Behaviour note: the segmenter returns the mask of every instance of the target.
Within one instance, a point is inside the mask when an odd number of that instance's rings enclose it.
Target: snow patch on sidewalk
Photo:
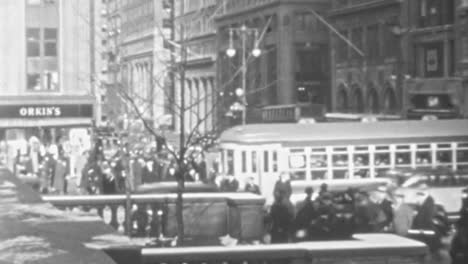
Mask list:
[[[50,243],[42,238],[34,236],[18,236],[18,237],[11,239],[0,241],[0,260],[7,261],[16,264],[32,263],[54,256],[55,256],[67,253],[65,251],[53,248]]]

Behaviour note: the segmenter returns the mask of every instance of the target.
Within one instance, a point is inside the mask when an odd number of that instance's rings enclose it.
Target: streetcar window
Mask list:
[[[327,170],[315,170],[311,171],[312,180],[322,180],[327,179]]]
[[[252,172],[255,173],[257,172],[257,154],[256,156],[257,152],[256,151],[252,151],[251,161],[252,163],[251,162],[252,168]]]
[[[466,163],[464,162],[468,163],[468,149],[460,149],[462,150],[457,150],[457,163]]]
[[[389,149],[389,146],[377,146],[375,147],[376,151],[389,151],[390,147]]]
[[[227,174],[230,175],[234,175],[234,151],[232,150],[227,150]]]
[[[357,167],[365,167],[369,166],[369,153],[355,153],[353,159],[354,157],[354,166]]]
[[[375,154],[374,163],[376,167],[386,167],[390,166],[390,153],[388,152],[376,152]]]
[[[416,166],[430,166],[432,162],[432,153],[430,150],[424,151],[418,150],[416,153]]]
[[[289,158],[289,165],[290,169],[302,169],[306,167],[306,156],[303,154],[296,154],[294,155],[290,155]]]
[[[450,150],[437,150],[436,155],[436,161],[438,164],[447,163],[451,163],[453,158],[452,157],[452,151]]]
[[[290,149],[290,153],[300,153],[304,152],[304,149],[300,148],[295,148],[297,149]]]
[[[395,147],[397,148],[395,149],[400,150],[410,150],[410,146],[408,145],[400,145]]]
[[[345,147],[341,147],[339,148],[334,148],[333,151],[336,152],[347,152],[347,148]]]
[[[468,143],[458,143],[458,148],[468,148]]]
[[[241,153],[242,167],[242,171],[244,174],[247,170],[247,162],[246,151],[242,151]]]
[[[327,168],[328,161],[327,160],[327,155],[326,153],[322,154],[315,153],[310,155],[310,164],[311,168]]]
[[[333,154],[332,158],[333,164],[333,166],[338,167],[347,167],[348,165],[348,154]]]
[[[424,144],[422,145],[417,145],[417,149],[430,149],[430,147],[431,149],[430,144]]]
[[[395,158],[396,166],[402,166],[411,165],[411,153],[409,152],[396,152],[395,154]]]
[[[359,147],[355,147],[355,151],[360,151],[360,152],[364,151],[368,151],[369,147],[367,146],[357,146]]]
[[[291,181],[295,181],[304,180],[306,179],[306,175],[305,171],[291,171],[290,173],[291,177]]]
[[[333,172],[333,179],[344,179],[348,178],[348,170],[346,169],[334,169]]]
[[[269,170],[269,162],[268,164],[269,156],[268,151],[264,151],[264,172],[268,172]]]
[[[275,151],[273,151],[272,156],[273,162],[272,166],[273,164],[273,172],[277,172],[278,171],[277,160],[277,152]]]
[[[451,144],[437,144],[437,148],[440,149],[451,149]]]
[[[326,148],[312,148],[312,153],[326,153]]]

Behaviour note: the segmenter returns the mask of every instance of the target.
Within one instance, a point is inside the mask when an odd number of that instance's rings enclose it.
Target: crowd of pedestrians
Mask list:
[[[326,184],[322,185],[317,193],[310,187],[305,188],[305,198],[294,206],[291,201],[291,185],[288,173],[281,173],[273,191],[274,201],[269,211],[267,221],[271,243],[286,243],[292,241],[311,240],[350,239],[353,233],[372,233],[387,232],[414,238],[425,242],[434,253],[441,247],[441,237],[447,234],[449,227],[445,214],[435,204],[433,199],[428,193],[427,189],[422,188],[418,193],[418,202],[415,207],[404,203],[404,194],[393,191],[386,187],[382,186],[375,190],[369,191],[362,191],[351,188],[343,192],[330,192]]]

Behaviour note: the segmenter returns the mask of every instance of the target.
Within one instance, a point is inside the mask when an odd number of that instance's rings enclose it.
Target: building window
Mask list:
[[[312,13],[296,13],[295,16],[295,26],[296,30],[302,31],[306,31],[315,29],[316,27],[316,20]]]
[[[30,57],[39,57],[40,55],[40,29],[38,28],[28,28],[26,29],[27,49],[27,56]]]
[[[50,56],[54,57],[57,56],[57,29],[55,28],[45,28],[44,31],[44,56]]]
[[[446,24],[450,24],[454,22],[455,15],[454,0],[419,0],[419,27],[428,27]]]
[[[385,33],[384,49],[386,58],[393,58],[397,57],[397,55],[399,48],[395,48],[400,46],[399,45],[399,41],[398,37],[391,29],[387,27],[384,31]]]
[[[435,43],[427,44],[423,46],[424,60],[424,77],[444,77],[444,64],[443,57],[444,59],[443,48],[443,42],[439,42]]]
[[[362,51],[363,42],[362,35],[363,31],[362,28],[356,28],[352,30],[352,32],[351,36],[352,42],[355,46],[358,49]],[[352,58],[355,59],[360,59],[361,57],[360,53],[359,55],[353,48],[352,54]]]
[[[379,56],[379,48],[380,42],[378,36],[378,25],[373,25],[368,27],[366,36],[367,56],[370,61],[375,61]]]
[[[59,77],[58,74],[58,30],[57,30],[59,22],[58,17],[58,3],[55,1],[34,1],[28,0],[26,7],[26,26],[25,30],[26,38],[26,89],[29,91],[38,91],[57,90]],[[42,19],[47,16],[47,21]]]
[[[461,41],[462,49],[462,54],[461,52],[463,60],[468,60],[468,36],[464,36],[466,37],[462,37]],[[467,5],[468,7],[468,2]],[[465,0],[467,1],[468,1],[468,0]]]
[[[341,38],[337,36],[336,38],[337,56],[337,62],[344,62],[348,60],[348,44]],[[348,34],[347,31],[341,31],[340,34],[346,38],[348,38]]]

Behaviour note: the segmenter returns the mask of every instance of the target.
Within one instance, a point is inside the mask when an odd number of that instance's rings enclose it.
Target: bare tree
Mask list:
[[[164,66],[158,74],[148,72],[153,90],[149,98],[137,93],[132,85],[125,80],[116,81],[112,84],[114,90],[120,99],[120,103],[116,103],[116,113],[125,113],[136,117],[143,125],[144,130],[151,135],[158,144],[158,148],[167,151],[175,162],[176,169],[175,178],[177,185],[176,213],[177,231],[177,238],[180,245],[184,239],[183,202],[183,194],[185,190],[185,183],[189,173],[189,165],[194,157],[190,155],[190,149],[200,146],[205,137],[200,131],[200,127],[207,119],[216,114],[216,110],[225,102],[219,93],[226,93],[231,85],[241,74],[242,70],[239,66],[223,84],[218,84],[216,91],[212,89],[211,94],[206,94],[188,106],[185,101],[185,91],[186,69],[188,54],[195,53],[188,46],[189,35],[185,30],[184,26],[180,24],[180,28],[173,28],[180,36],[178,42],[165,38],[163,40],[173,46],[170,55],[177,60],[168,60],[155,56]],[[179,143],[179,149],[175,150],[170,147],[165,137],[152,122],[148,121],[147,117],[148,113],[154,105],[154,89],[160,90],[170,106],[170,112],[179,123],[180,134]],[[168,89],[168,75],[172,76],[173,84],[179,82],[180,97],[178,101]],[[215,99],[202,116],[196,109],[198,104],[204,101],[208,96]],[[196,116],[195,125],[186,130],[185,123],[185,117],[187,113]],[[211,20],[221,10],[226,1],[221,1],[212,11],[200,10],[196,12],[210,12]],[[254,94],[270,87],[271,83],[263,87],[246,91],[249,95]],[[131,205],[131,194],[127,190],[127,212],[129,212]],[[155,25],[160,35],[164,36],[163,31],[159,26]],[[262,39],[270,19],[265,26],[261,37]],[[252,64],[253,60],[250,55],[247,62]],[[118,68],[122,69],[122,62],[117,62]],[[129,186],[128,177],[125,185]],[[130,224],[129,218],[126,224]],[[127,213],[127,217],[131,214]]]

